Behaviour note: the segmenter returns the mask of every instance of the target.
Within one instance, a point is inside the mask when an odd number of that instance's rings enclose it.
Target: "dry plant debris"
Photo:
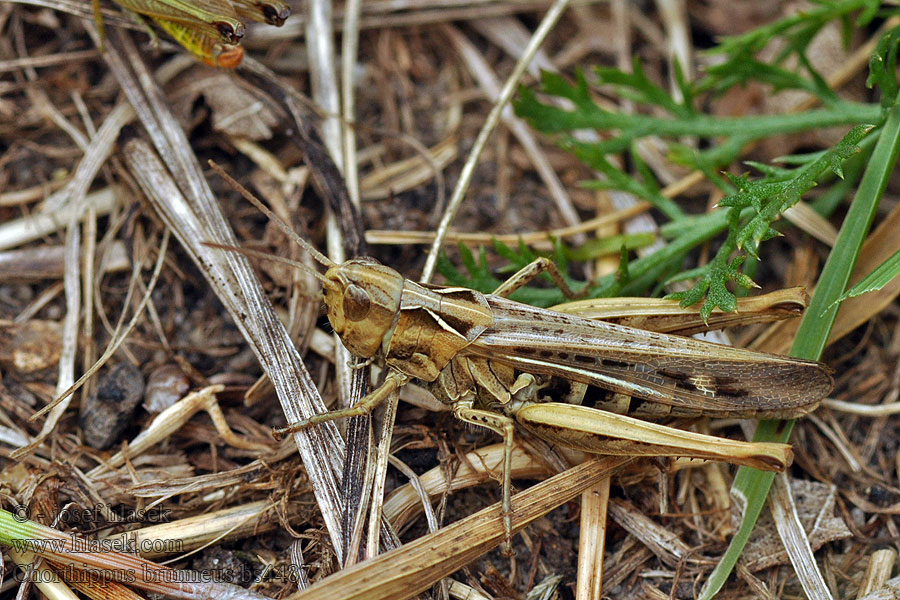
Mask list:
[[[486,286],[510,256],[490,251],[479,263],[467,250],[501,240],[509,250],[523,240],[533,252],[587,247],[598,238],[617,236],[614,246],[580,261],[581,279],[599,278],[620,268],[620,253],[659,239],[654,230],[635,235],[651,206],[623,192],[579,186],[597,174],[509,108],[497,113],[498,125],[467,174],[466,160],[498,96],[553,2],[452,0],[445,2],[292,2],[293,15],[282,28],[248,27],[244,66],[228,73],[199,64],[162,36],[155,47],[132,19],[104,3],[108,36],[102,54],[92,43],[90,3],[61,0],[0,0],[0,508],[69,537],[140,549],[143,562],[83,562],[68,567],[147,569],[161,578],[172,572],[149,561],[219,577],[232,587],[110,586],[108,593],[133,597],[138,589],[181,597],[399,598],[412,596],[490,598],[695,598],[727,545],[742,507],[729,495],[733,469],[717,464],[594,459],[522,434],[513,457],[515,527],[514,556],[503,556],[498,477],[503,455],[494,435],[462,426],[421,387],[406,386],[395,415],[377,415],[371,426],[394,428],[368,462],[369,422],[333,424],[295,441],[274,442],[270,429],[338,399],[379,379],[378,368],[349,368],[321,314],[316,281],[302,271],[255,260],[253,272],[230,253],[201,245],[216,240],[307,262],[308,256],[204,166],[213,158],[315,245],[348,255],[367,253],[416,280],[460,178],[472,177],[444,243],[451,263],[467,262]],[[826,360],[836,371],[835,397],[793,432],[795,463],[782,493],[816,560],[812,566],[834,597],[895,598],[894,564],[900,496],[896,407],[900,388],[897,281],[874,293],[849,300],[837,318]],[[573,1],[550,31],[521,82],[534,91],[542,68],[574,81],[576,72],[598,65],[627,67],[639,56],[645,77],[665,90],[677,90],[675,56],[685,76],[715,65],[704,46],[806,9],[806,3],[701,1],[642,3]],[[815,283],[845,208],[826,220],[801,203],[761,264],[755,280],[768,291]],[[768,510],[720,598],[800,597],[804,592]],[[865,70],[880,21],[844,34],[836,21],[821,31],[807,51],[811,66],[847,101],[872,102]],[[659,196],[676,197],[686,212],[702,213],[726,194],[671,157],[672,145],[650,136],[629,148],[626,169],[659,181]],[[42,562],[21,548],[4,547],[0,593],[11,598],[32,584],[50,597],[99,596],[49,553]],[[757,82],[695,100],[710,115],[788,114],[808,108],[809,93],[773,90]],[[743,159],[765,164],[780,156],[833,147],[850,128],[835,124],[773,137],[744,149]],[[856,268],[866,274],[896,251],[900,214],[892,181]],[[740,345],[787,353],[797,329],[797,319],[740,329]],[[105,364],[39,421],[30,417],[72,387],[100,358]],[[636,100],[591,89],[599,105],[630,113]],[[741,434],[734,422],[698,423],[707,432]],[[714,261],[715,244],[693,253],[692,265]],[[383,519],[366,524],[367,507],[383,498]],[[793,296],[772,301],[787,315],[802,301]],[[385,494],[371,488],[377,469],[386,470]],[[740,177],[748,168],[736,159],[729,173]],[[534,291],[550,305],[555,290]]]

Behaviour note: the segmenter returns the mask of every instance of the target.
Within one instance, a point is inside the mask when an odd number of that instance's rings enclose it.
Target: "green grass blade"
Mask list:
[[[849,290],[842,295],[838,301],[842,301],[848,298],[855,297],[873,291],[880,290],[897,276],[900,272],[900,251],[898,251],[873,270]]]
[[[868,232],[889,177],[895,165],[900,144],[900,106],[894,105],[889,111],[876,146],[833,248],[825,265],[809,307],[805,313],[790,353],[794,357],[816,360],[820,357],[828,339],[839,305],[836,301],[846,288],[862,244]],[[710,576],[700,596],[701,600],[712,599],[723,586],[734,567],[762,510],[775,474],[740,467],[731,490],[735,497],[747,499],[743,521],[725,554]],[[754,441],[788,441],[794,421],[765,421],[759,424]]]

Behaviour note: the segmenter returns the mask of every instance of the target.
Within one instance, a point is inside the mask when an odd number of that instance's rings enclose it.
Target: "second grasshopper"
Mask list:
[[[324,275],[312,270],[322,284],[328,320],[350,353],[366,360],[381,359],[390,370],[383,384],[350,408],[315,415],[277,431],[283,435],[335,419],[367,414],[412,378],[423,381],[460,421],[488,428],[503,437],[505,446],[501,502],[507,538],[512,534],[510,469],[516,424],[547,440],[589,453],[697,458],[722,461],[768,470],[782,471],[793,460],[789,444],[742,442],[688,432],[609,411],[648,417],[682,417],[795,418],[813,411],[834,386],[829,369],[821,363],[725,346],[680,336],[651,332],[525,305],[504,297],[549,267],[549,261],[539,261],[514,276],[492,295],[461,287],[446,287],[416,283],[371,258],[357,258],[338,264],[325,257],[225,173],[215,169],[327,269]],[[635,400],[611,403],[601,410],[568,403],[550,402],[539,395],[544,378],[558,377],[582,384],[596,386]],[[266,255],[270,259],[309,269],[305,265]]]
[[[283,0],[195,0],[190,2],[183,0],[114,0],[116,4],[137,15],[151,19],[190,52],[207,64],[222,68],[236,68],[243,58],[243,49],[238,45],[245,32],[244,19],[281,26],[290,15],[290,6]],[[105,33],[99,0],[92,0],[95,21],[102,39]]]

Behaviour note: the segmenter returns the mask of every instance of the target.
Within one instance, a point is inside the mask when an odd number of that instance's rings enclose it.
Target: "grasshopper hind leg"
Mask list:
[[[588,286],[577,292],[573,291],[554,262],[544,257],[539,257],[518,271],[493,291],[493,295],[507,297],[518,289],[526,285],[540,275],[546,272],[550,275],[554,282],[567,298],[571,300],[582,298],[588,294]]]
[[[501,507],[505,536],[503,551],[507,555],[511,554],[512,525],[511,484],[512,453],[514,446],[514,422],[510,417],[490,411],[473,408],[471,395],[464,399],[460,399],[452,405],[452,413],[460,421],[489,429],[502,437],[504,442],[504,449],[501,485]]]

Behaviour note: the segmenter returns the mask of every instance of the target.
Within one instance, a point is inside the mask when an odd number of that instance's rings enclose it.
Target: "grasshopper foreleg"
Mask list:
[[[572,300],[585,297],[589,291],[587,286],[578,292],[573,291],[562,275],[557,266],[551,261],[544,257],[539,257],[518,271],[492,292],[496,295],[505,297],[527,284],[546,271],[566,297]]]
[[[308,418],[290,424],[283,428],[273,429],[273,436],[277,439],[281,439],[289,434],[306,429],[315,425],[334,420],[369,414],[386,400],[390,395],[408,382],[409,377],[391,369],[383,384],[365,396],[356,404],[348,408],[316,414]]]
[[[501,493],[501,508],[506,539],[505,546],[505,552],[509,552],[511,548],[512,528],[511,485],[512,454],[514,445],[514,420],[500,413],[473,408],[471,395],[452,404],[452,413],[460,421],[489,429],[502,437],[504,442],[504,454],[502,470]]]

